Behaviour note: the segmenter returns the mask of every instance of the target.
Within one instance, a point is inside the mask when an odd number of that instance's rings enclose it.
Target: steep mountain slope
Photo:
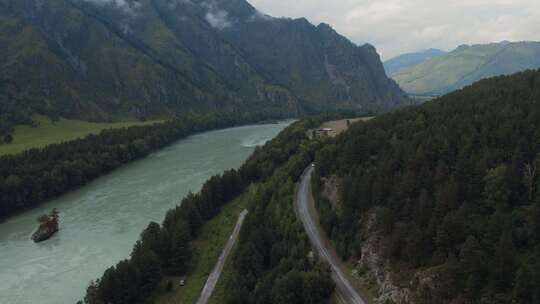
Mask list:
[[[409,101],[395,83],[387,78],[375,50],[369,46],[357,47],[325,26],[317,28],[303,20],[274,19],[260,14],[244,0],[122,0],[0,0],[0,108],[4,134],[10,124],[28,121],[31,113],[37,112],[49,115],[92,120],[111,120],[126,117],[146,118],[195,111],[269,111],[292,115],[302,112],[332,109],[386,110]]]
[[[332,237],[340,254],[345,258],[358,260],[365,277],[379,283],[381,294],[380,302],[405,303],[538,303],[540,298],[540,177],[537,171],[540,165],[540,70],[487,79],[418,107],[412,107],[380,116],[365,123],[355,124],[345,133],[322,149],[316,157],[318,176],[319,200],[318,205],[322,226]],[[331,196],[332,191],[339,194],[337,199]]]
[[[85,1],[53,0],[45,2],[30,0],[2,2],[3,53],[2,78],[14,82],[30,98],[36,99],[36,109],[53,111],[63,116],[91,119],[106,119],[115,115],[146,116],[198,109],[214,109],[267,106],[276,100],[258,96],[273,90],[242,58],[233,47],[223,42],[205,22],[193,20],[192,28],[200,30],[188,37],[181,36],[168,26],[166,16],[160,15],[168,9],[166,1],[132,1],[122,6],[113,4],[96,4]],[[283,92],[282,103],[290,103],[290,108],[282,104],[278,105],[286,111],[295,112],[296,100],[286,89],[276,88],[276,92]],[[219,58],[225,63],[220,66],[204,61],[209,58]],[[196,35],[201,39],[194,45],[188,39]],[[194,46],[204,49],[210,54],[198,54]],[[175,24],[182,22],[179,17]]]
[[[540,67],[540,42],[503,42],[484,45],[462,46],[447,54],[424,62],[412,67],[397,72],[391,75],[406,92],[413,94],[440,95],[461,88],[481,79],[494,76],[510,74],[528,69],[534,69]]]
[[[249,61],[263,71],[268,78],[294,91],[312,109],[330,109],[336,106],[340,108],[382,110],[389,109],[403,103],[406,98],[396,84],[387,78],[375,48],[368,44],[358,47],[337,33],[326,23],[315,27],[305,19],[278,19],[262,15],[246,2],[235,1],[244,3],[242,10],[230,12],[230,18],[233,25],[223,30],[224,36],[245,52]],[[228,10],[227,0],[219,3],[224,10]]]
[[[432,58],[438,57],[447,54],[447,52],[442,50],[436,49],[429,49],[418,52],[410,53],[403,54],[385,61],[384,63],[385,70],[388,75],[392,75],[401,70],[419,64]]]

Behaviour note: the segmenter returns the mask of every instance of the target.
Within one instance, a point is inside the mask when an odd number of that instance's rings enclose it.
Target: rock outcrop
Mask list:
[[[40,225],[37,230],[33,233],[32,238],[33,241],[37,243],[37,242],[41,242],[46,240],[53,236],[59,230],[58,227],[52,227],[48,225]]]
[[[59,220],[58,211],[54,208],[49,216],[45,214],[39,217],[38,220],[40,224],[37,230],[33,233],[31,237],[34,242],[41,242],[46,240],[53,236],[59,229]]]

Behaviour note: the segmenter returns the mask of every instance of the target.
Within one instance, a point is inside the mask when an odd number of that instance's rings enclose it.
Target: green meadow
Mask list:
[[[104,123],[96,123],[77,120],[63,119],[53,122],[48,118],[40,115],[35,115],[34,120],[37,124],[36,128],[26,125],[16,126],[13,136],[14,140],[9,144],[0,144],[0,156],[10,154],[15,154],[33,148],[41,148],[51,144],[56,144],[84,137],[91,134],[99,134],[103,129],[130,127],[131,126],[152,124],[160,121],[149,121],[145,122],[135,121]]]

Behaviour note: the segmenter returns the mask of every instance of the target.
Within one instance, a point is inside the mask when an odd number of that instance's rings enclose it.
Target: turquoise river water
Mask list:
[[[0,223],[0,304],[7,304],[73,304],[82,298],[90,281],[99,277],[105,269],[127,257],[140,233],[150,221],[161,222],[166,211],[175,206],[188,191],[197,192],[206,179],[227,169],[240,167],[256,146],[264,143],[275,136],[291,122],[283,122],[278,124],[252,125],[202,133],[179,141],[140,160],[127,165],[76,190],[33,209],[10,218]],[[29,239],[37,224],[36,218],[56,207],[60,212],[60,231],[48,241],[36,244]]]

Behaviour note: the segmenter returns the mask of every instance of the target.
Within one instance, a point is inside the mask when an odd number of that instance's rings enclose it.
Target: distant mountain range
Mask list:
[[[481,45],[463,45],[444,55],[435,57],[406,68],[391,73],[391,77],[396,80],[403,89],[410,94],[425,95],[441,95],[464,87],[482,79],[494,76],[511,74],[521,71],[540,67],[540,42],[512,42],[504,41],[504,42]]]
[[[387,74],[391,75],[401,70],[418,64],[432,58],[441,56],[446,54],[447,52],[442,50],[436,49],[428,49],[419,52],[409,53],[403,54],[388,60],[383,63]]]
[[[388,78],[375,48],[369,44],[357,46],[325,24],[314,26],[305,19],[274,18],[260,13],[247,2],[241,0],[0,0],[0,127],[28,120],[30,113],[37,113],[90,120],[115,120],[129,117],[148,118],[169,116],[184,112],[229,111],[270,111],[291,114],[341,109],[383,111],[409,103],[409,99],[393,80]]]

